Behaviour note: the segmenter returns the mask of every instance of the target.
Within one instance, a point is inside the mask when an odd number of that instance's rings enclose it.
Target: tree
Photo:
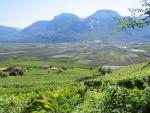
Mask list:
[[[129,11],[131,12],[131,16],[129,16],[122,18],[115,18],[120,24],[120,26],[114,31],[116,32],[120,32],[118,31],[125,30],[131,28],[139,27],[140,28],[147,26],[150,24],[150,0],[140,0],[141,6],[141,8],[138,8],[134,9],[130,8]]]
[[[118,26],[118,28],[114,31],[116,32],[120,32],[118,31],[125,30],[131,28],[135,29],[133,28],[137,27],[142,28],[142,27],[149,26],[150,24],[150,0],[140,0],[141,6],[141,8],[138,8],[134,9],[130,8],[129,11],[130,11],[132,16],[128,16],[123,18],[114,18],[119,22],[120,26]],[[148,62],[144,67],[144,68],[150,66],[150,61],[146,61]]]
[[[108,68],[107,71],[108,74],[112,73],[112,69],[110,68]]]

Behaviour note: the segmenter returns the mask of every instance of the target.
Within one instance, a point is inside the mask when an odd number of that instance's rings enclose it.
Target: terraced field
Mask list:
[[[58,61],[67,62],[82,64],[98,65],[115,66],[123,66],[131,64],[136,64],[140,63],[144,61],[150,57],[150,43],[140,44],[134,44],[126,43],[121,45],[120,43],[111,44],[111,43],[88,42],[87,42],[82,42],[84,43],[68,43],[48,44],[4,44],[0,45],[0,60],[17,59],[22,59],[43,60],[47,61],[48,60],[56,62]]]

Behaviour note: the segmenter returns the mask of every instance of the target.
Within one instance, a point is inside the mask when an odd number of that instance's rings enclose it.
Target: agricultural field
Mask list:
[[[106,43],[94,42],[90,41],[92,42],[71,43],[66,43],[46,44],[1,44],[0,47],[0,60],[8,60],[17,59],[36,60],[48,61],[59,62],[67,62],[79,64],[99,65],[112,66],[123,66],[131,64],[138,64],[144,61],[150,56],[150,42],[140,43],[119,42],[117,43]]]
[[[93,61],[96,57],[99,49],[97,44],[94,50],[93,46],[90,51],[91,42],[88,47],[83,44],[76,43],[73,45],[67,45],[71,47],[61,50],[60,48],[65,48],[66,44],[50,45],[41,44],[35,45],[9,45],[1,45],[2,49],[1,48],[0,73],[0,113],[150,113],[150,65],[146,62],[139,61],[134,64],[126,66],[128,63],[124,65],[105,65],[105,62],[91,64],[89,63],[80,63],[81,59],[87,59],[93,55]],[[135,51],[136,48],[136,54],[144,57],[142,58],[147,58],[145,54],[149,55],[149,51],[145,53],[137,51],[141,49],[147,51],[149,50],[147,45],[129,49],[128,51]],[[118,52],[118,48],[114,46],[111,48],[106,47],[109,53],[116,58],[123,56],[122,52]],[[121,50],[124,54],[128,54],[127,50]],[[113,69],[108,68],[112,66],[119,66]],[[106,50],[101,48],[102,53]],[[87,56],[83,56],[87,53]]]
[[[57,63],[41,61],[19,61],[7,61],[2,63],[0,67],[11,66],[18,66],[28,67],[28,71],[22,76],[8,76],[0,79],[0,102],[0,113],[94,113],[120,113],[124,112],[135,113],[149,113],[150,95],[150,86],[149,88],[150,80],[150,66],[143,67],[147,64],[143,63],[144,64],[131,65],[126,67],[113,70],[113,72],[102,74],[102,68],[98,67],[94,67],[85,65],[80,66],[75,64],[76,65],[65,65],[62,63]],[[67,66],[65,70],[60,73],[56,72],[52,72],[48,73],[47,69],[38,68],[39,66],[43,66],[43,64],[56,66],[60,67]]]
[[[59,87],[66,85],[74,84],[75,80],[81,78],[79,77],[91,76],[93,73],[93,71],[89,70],[87,66],[82,66],[80,67],[76,65],[67,65],[67,66],[62,63],[57,63],[42,61],[25,61],[21,60],[23,61],[8,61],[1,63],[1,67],[10,66],[23,66],[24,68],[28,67],[28,71],[23,73],[25,74],[22,76],[9,76],[4,78],[0,78],[0,113],[19,113],[28,108],[28,103],[35,99],[41,95],[49,94],[52,91]],[[39,68],[39,66],[42,66],[48,64],[50,65],[60,67],[66,66],[64,71],[60,73],[56,72],[52,72],[48,73],[48,70]]]

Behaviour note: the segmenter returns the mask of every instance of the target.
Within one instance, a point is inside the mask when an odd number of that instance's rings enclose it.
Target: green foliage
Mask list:
[[[110,74],[114,71],[110,68],[108,68],[107,71],[108,74]]]
[[[24,76],[8,76],[8,77],[4,79],[0,79],[0,113],[23,113],[21,112],[27,113],[28,108],[34,105],[31,103],[35,102],[36,103],[34,100],[40,99],[38,98],[41,97],[45,99],[45,94],[48,99],[49,97],[52,99],[52,95],[51,97],[49,92],[54,93],[58,86],[61,90],[60,93],[66,93],[62,91],[64,87],[67,91],[68,93],[63,95],[62,94],[62,99],[66,94],[66,97],[64,97],[64,105],[62,106],[65,106],[65,101],[70,101],[68,100],[70,99],[67,100],[67,95],[71,95],[69,97],[74,99],[77,98],[76,93],[75,96],[73,91],[77,91],[81,93],[79,93],[80,100],[82,100],[80,95],[84,96],[83,95],[82,89],[77,89],[81,86],[74,86],[77,87],[77,88],[73,88],[69,86],[69,84],[74,84],[75,80],[81,77],[83,77],[91,75],[93,73],[87,68],[86,70],[86,66],[82,68],[77,68],[79,67],[74,65],[74,68],[68,68],[70,66],[66,65],[64,66],[67,67],[67,70],[65,70],[59,74],[55,73],[47,73],[47,70],[36,68],[36,66],[44,65],[45,61],[44,63],[39,61],[35,62],[36,61],[30,62],[26,61],[28,62],[23,61],[25,62],[17,62],[17,65],[25,66],[24,67],[24,69],[28,69],[28,71],[24,71]],[[16,65],[14,65],[15,62],[11,62],[9,63],[13,63],[13,66],[12,65],[8,65],[8,66],[16,67]],[[56,63],[54,66],[56,65],[63,66],[63,64],[59,63],[60,64]],[[41,112],[45,112],[41,108]],[[69,108],[68,108],[66,105],[66,109],[71,109]],[[61,86],[64,86],[62,89],[61,88]],[[68,85],[67,87],[63,85]],[[71,91],[73,93],[71,94],[70,93]],[[32,109],[28,109],[31,110],[32,112]],[[73,106],[73,104],[70,105]],[[47,100],[50,101],[49,99]]]
[[[135,20],[135,18],[131,17],[126,17],[123,19],[115,18],[116,22],[117,20],[118,22],[120,25],[121,26],[117,26],[119,27],[113,31],[115,32],[119,32],[123,30],[130,29],[128,28],[133,28],[133,30],[136,26],[137,27],[141,28],[145,26],[145,23],[141,21],[140,22]]]
[[[112,69],[110,68],[106,69],[102,67],[99,67],[98,70],[99,74],[103,76],[107,74],[108,74],[112,73]]]
[[[118,22],[120,25],[115,31],[116,32],[120,32],[118,31],[125,30],[131,28],[135,29],[133,28],[137,27],[142,28],[142,27],[147,26],[150,24],[150,7],[149,3],[150,5],[150,0],[141,0],[141,4],[142,8],[131,9],[130,7],[129,11],[131,12],[132,16],[130,16],[123,18],[119,19],[121,18],[115,18]],[[136,17],[139,16],[138,18]]]
[[[74,87],[75,86],[67,87],[63,87],[62,85],[62,87],[49,93],[50,94],[46,96],[48,97],[39,97],[36,99],[34,101],[30,107],[29,109],[28,107],[26,111],[30,112],[32,112],[27,110],[33,110],[31,111],[37,112],[37,111],[39,112],[44,111],[44,113],[50,112],[51,113],[69,113],[73,110],[76,105],[80,103],[83,97],[81,96],[81,92],[85,91],[83,90],[85,89],[81,87],[79,88],[75,88],[78,86]]]
[[[99,67],[98,71],[100,74],[100,75],[104,76],[107,72],[107,70],[105,68]]]
[[[9,73],[10,76],[17,76],[18,75],[23,76],[24,73],[22,69],[18,69],[12,68]]]
[[[36,63],[35,65],[30,67],[30,71],[25,71],[24,76],[20,77],[21,76],[10,76],[1,80],[0,85],[0,113],[149,113],[150,111],[149,107],[150,103],[150,68],[148,67],[142,68],[145,64],[132,65],[122,68],[111,71],[108,69],[104,69],[108,76],[91,76],[93,73],[93,71],[98,72],[98,70],[102,71],[104,68],[98,68],[91,70],[88,68],[82,68],[74,65],[74,69],[70,68],[66,65],[67,69],[60,73],[59,74],[55,73],[47,73],[47,70],[36,68]],[[27,65],[24,61],[24,66]],[[38,66],[40,65],[38,61]]]
[[[0,72],[0,78],[4,78],[8,76],[8,74]]]
[[[125,89],[127,88],[123,88],[116,86],[107,86],[106,89],[100,92],[94,91],[96,90],[88,92],[86,99],[83,103],[78,106],[74,113],[149,113],[150,111],[149,107],[148,107],[150,103],[149,98],[150,100],[150,87],[145,88],[147,89],[141,90],[135,89],[131,90]]]

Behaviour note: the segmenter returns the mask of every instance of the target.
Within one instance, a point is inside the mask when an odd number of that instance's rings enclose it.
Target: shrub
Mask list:
[[[12,69],[9,73],[10,76],[15,76],[20,75],[21,77],[24,73],[23,70],[19,69]]]
[[[93,70],[93,67],[90,67],[89,70]]]
[[[122,86],[128,88],[133,88],[134,86],[134,84],[132,80],[124,80],[117,83],[119,84],[117,85]]]
[[[108,74],[112,73],[112,69],[110,68],[108,68],[107,71]]]
[[[104,69],[101,67],[100,67],[98,68],[98,72],[100,72]]]
[[[104,76],[106,74],[106,70],[104,68],[101,72],[102,75]]]
[[[137,88],[141,90],[143,90],[145,88],[143,79],[138,79],[134,78],[136,79],[133,79],[129,80],[131,79],[127,80],[123,80],[118,82],[117,85],[128,88]]]
[[[97,88],[101,86],[102,84],[102,82],[98,80],[96,81],[97,80],[93,80],[89,81],[85,81],[84,84],[84,85],[91,88]]]
[[[134,85],[139,89],[143,90],[145,87],[144,86],[144,82],[141,80],[137,79],[134,81]]]
[[[105,73],[108,73],[108,70],[104,68],[100,67],[99,66],[98,71],[100,74],[101,75],[103,76],[107,74]],[[109,69],[109,71],[110,71],[110,70]]]
[[[0,78],[4,78],[8,76],[8,74],[0,72]]]
[[[81,102],[83,100],[85,92],[84,94],[84,90],[85,91],[84,87],[77,88],[73,86],[69,87],[64,87],[58,88],[58,89],[51,92],[50,93],[50,94],[45,97],[46,96],[38,97],[37,99],[33,100],[32,105],[30,107],[26,108],[26,110],[25,111],[38,113],[43,111],[45,113],[69,113],[73,110],[75,106]]]
[[[62,67],[63,70],[67,70],[67,67]]]
[[[94,90],[95,91],[89,92],[87,93],[89,93],[84,102],[85,103],[83,103],[77,107],[76,111],[72,113],[150,113],[150,87],[148,87],[144,90],[132,89],[134,90],[128,90],[127,88],[123,88],[116,86],[108,86],[104,91],[98,92]]]

